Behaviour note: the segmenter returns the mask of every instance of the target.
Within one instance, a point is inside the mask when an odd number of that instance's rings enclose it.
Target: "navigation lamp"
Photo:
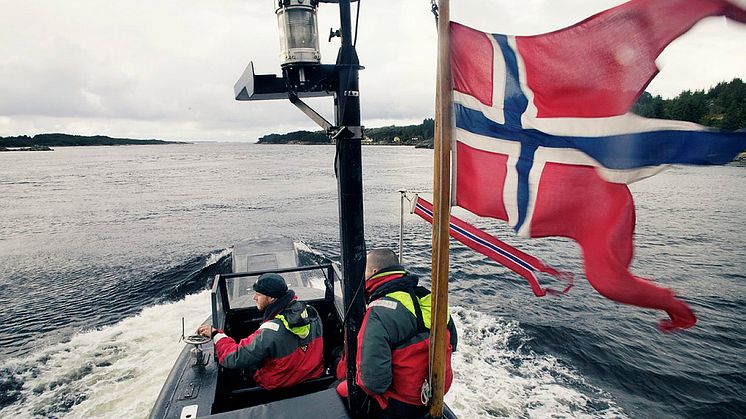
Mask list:
[[[280,36],[280,45],[281,51],[280,58],[283,66],[302,64],[318,64],[321,58],[319,48],[317,14],[317,0],[278,0],[278,7],[276,11]]]

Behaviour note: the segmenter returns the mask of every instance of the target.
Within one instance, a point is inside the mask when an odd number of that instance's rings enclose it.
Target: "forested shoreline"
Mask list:
[[[49,147],[66,146],[101,146],[124,145],[142,145],[165,144],[179,144],[184,142],[178,142],[149,139],[144,139],[114,138],[106,136],[83,136],[58,133],[52,133],[50,134],[40,134],[32,136],[33,137],[24,135],[11,137],[0,137],[0,151],[10,151],[11,148],[19,148],[30,151],[45,151],[50,150]]]
[[[654,96],[645,91],[631,110],[636,114],[650,118],[680,120],[694,122],[706,126],[731,131],[746,128],[746,84],[741,79],[737,78],[729,82],[722,82],[705,92],[704,90],[684,91],[672,99],[664,99],[659,95]]]
[[[632,112],[648,118],[680,120],[693,122],[706,126],[726,130],[737,130],[746,128],[746,84],[739,77],[729,82],[722,82],[708,90],[684,91],[673,99],[664,99],[659,95],[654,96],[648,92],[644,92],[633,107]],[[393,125],[377,128],[366,128],[363,144],[398,145],[410,145],[432,147],[434,132],[434,119],[428,118],[418,125],[397,126]],[[258,144],[330,144],[330,140],[324,131],[296,131],[285,134],[270,134],[259,138]]]

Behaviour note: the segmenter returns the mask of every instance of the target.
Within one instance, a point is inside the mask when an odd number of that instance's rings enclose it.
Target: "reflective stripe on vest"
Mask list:
[[[400,303],[411,313],[417,318],[411,295],[405,291],[396,291],[385,295],[395,300]],[[418,299],[423,318],[424,325],[428,329],[430,329],[431,323],[431,308],[432,294],[429,294]],[[448,313],[448,320],[450,320],[450,313]]]

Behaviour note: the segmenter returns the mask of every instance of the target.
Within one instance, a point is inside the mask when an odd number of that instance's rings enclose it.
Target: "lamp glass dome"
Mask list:
[[[316,64],[320,62],[320,58],[317,17],[315,7],[308,5],[291,4],[280,8],[276,11],[280,35],[281,59],[283,65],[307,63]]]

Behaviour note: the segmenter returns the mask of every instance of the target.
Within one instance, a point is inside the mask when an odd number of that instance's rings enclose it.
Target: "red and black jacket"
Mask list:
[[[290,291],[265,309],[265,319],[257,331],[237,343],[231,338],[219,331],[213,338],[220,365],[227,368],[244,368],[256,371],[253,377],[258,386],[268,389],[292,386],[307,380],[320,377],[323,372],[323,352],[322,323],[316,311],[302,302],[294,300],[294,293]]]
[[[366,281],[366,290],[369,297],[369,304],[358,336],[357,369],[356,383],[367,393],[372,396],[385,412],[391,399],[413,406],[423,406],[420,395],[423,382],[428,378],[429,362],[429,345],[431,297],[430,291],[422,287],[418,287],[418,277],[409,274],[401,267],[395,266],[383,270],[378,274]],[[449,318],[448,326],[449,336],[447,355],[445,391],[449,389],[452,381],[451,354],[457,347],[457,334],[453,321]]]

